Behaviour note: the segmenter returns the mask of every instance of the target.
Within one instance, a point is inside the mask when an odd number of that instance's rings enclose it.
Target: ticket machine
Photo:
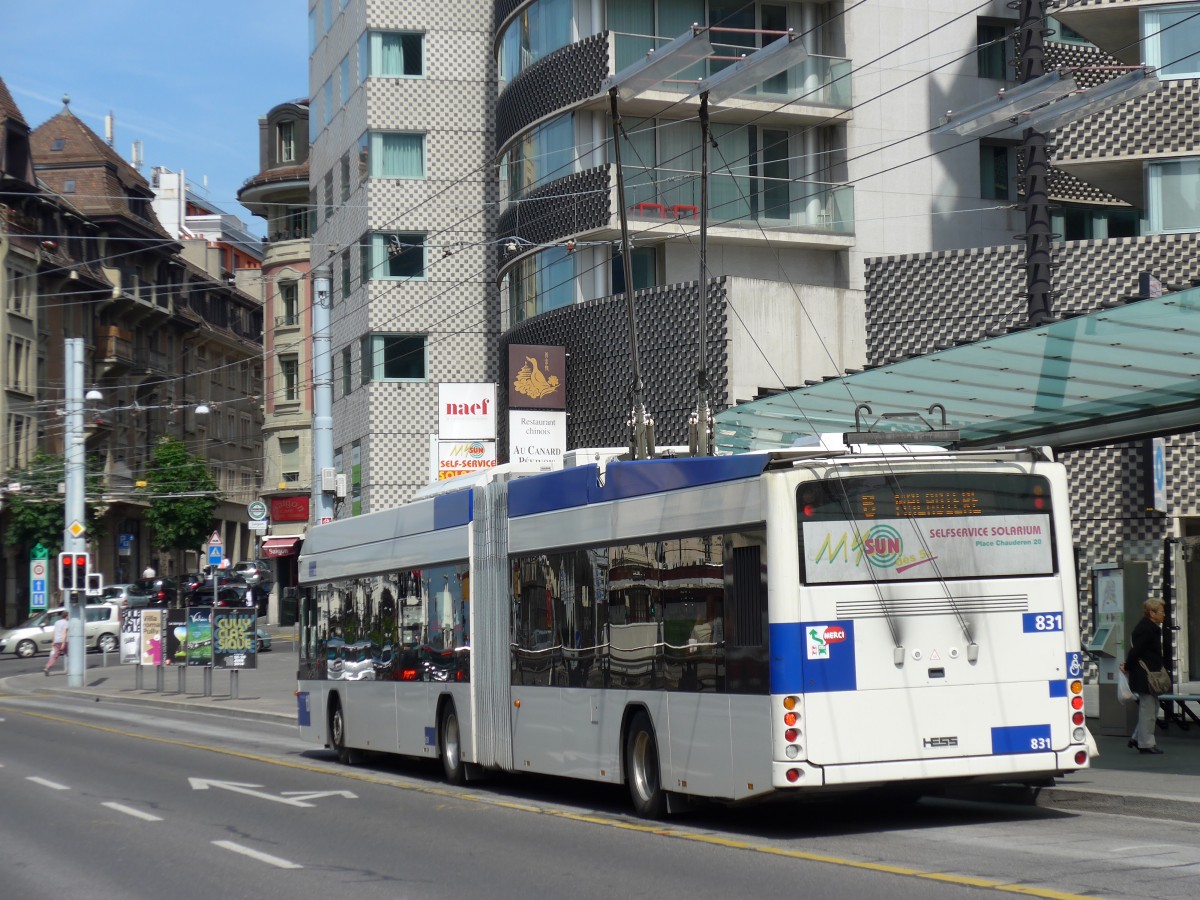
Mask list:
[[[1144,561],[1096,564],[1090,572],[1094,608],[1095,634],[1084,647],[1099,663],[1099,683],[1098,688],[1100,733],[1106,735],[1130,735],[1136,723],[1137,711],[1135,704],[1121,704],[1117,698],[1117,677],[1128,648],[1129,633],[1142,615],[1143,605],[1149,594],[1149,563]]]

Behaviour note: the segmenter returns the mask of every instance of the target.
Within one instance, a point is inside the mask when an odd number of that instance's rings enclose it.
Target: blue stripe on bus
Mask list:
[[[459,526],[467,524],[472,520],[473,508],[473,492],[468,489],[435,497],[433,508],[433,526],[434,530]]]
[[[854,621],[840,621],[774,624],[770,625],[770,665],[771,693],[778,694],[814,692],[855,691],[857,687]]]
[[[1065,698],[1067,695],[1067,685],[1065,680],[1053,680],[1049,682],[1049,697],[1054,698]]]
[[[997,727],[992,728],[992,754],[1009,754],[1032,753],[1052,750],[1050,724]]]
[[[302,691],[296,693],[298,708],[298,725],[301,727],[306,727],[311,725],[311,713],[309,699],[309,692]]]
[[[762,473],[770,459],[766,454],[740,454],[730,456],[610,462],[606,467],[603,484],[599,484],[599,469],[594,464],[522,478],[509,485],[509,516],[516,517],[592,504],[753,477]]]

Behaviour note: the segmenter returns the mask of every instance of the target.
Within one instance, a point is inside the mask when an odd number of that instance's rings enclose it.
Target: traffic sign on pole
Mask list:
[[[218,531],[214,531],[210,537],[208,543],[210,547],[215,545],[219,547],[223,545],[223,541]]]

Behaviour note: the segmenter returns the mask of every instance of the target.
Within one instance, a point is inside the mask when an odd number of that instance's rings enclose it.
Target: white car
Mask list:
[[[63,608],[54,608],[36,614],[24,623],[0,633],[0,653],[12,653],[19,657],[30,658],[40,652],[48,652],[52,643],[54,623]],[[120,606],[115,603],[107,602],[85,606],[85,647],[113,653],[118,647],[120,635]]]

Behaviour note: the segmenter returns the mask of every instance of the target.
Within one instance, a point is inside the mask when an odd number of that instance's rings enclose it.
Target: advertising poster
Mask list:
[[[509,460],[514,463],[527,463],[544,465],[548,468],[561,468],[566,445],[566,413],[562,411],[529,411],[509,410]]]
[[[124,611],[122,619],[120,645],[120,663],[134,665],[141,663],[141,609],[129,609]]]
[[[496,400],[496,385],[491,383],[455,383],[443,382],[438,384],[439,394],[439,425],[438,432],[440,440],[496,440],[495,404]]]
[[[803,523],[805,578],[810,583],[916,580],[929,578],[992,577],[1052,574],[1053,564],[1049,516],[1039,514],[978,517],[951,517]]]
[[[211,622],[212,608],[197,607],[187,610],[185,658],[187,666],[212,666],[212,629]]]
[[[186,636],[188,609],[169,609],[167,613],[164,640],[164,656],[163,661],[165,665],[186,665]]]
[[[442,480],[464,474],[468,474],[497,465],[496,441],[438,441],[438,463],[437,480]]]
[[[141,615],[141,665],[158,666],[163,665],[163,636],[165,613],[162,609],[144,609]]]
[[[220,609],[214,610],[211,633],[212,661],[213,668],[236,669],[252,669],[256,667],[255,638],[256,610],[230,610]]]

